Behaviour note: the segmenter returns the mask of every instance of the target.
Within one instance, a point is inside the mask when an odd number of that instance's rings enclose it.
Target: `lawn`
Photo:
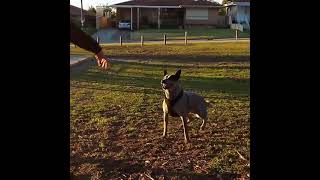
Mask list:
[[[131,35],[131,39],[134,40],[140,40],[141,35],[143,35],[145,40],[156,40],[163,39],[163,35],[166,34],[168,39],[184,39],[185,34],[184,34],[186,30],[188,33],[188,39],[211,39],[230,38],[234,38],[235,36],[235,31],[231,29],[227,29],[211,28],[212,29],[204,28],[200,29],[196,28],[192,29],[185,30],[181,29],[159,29],[161,30],[153,29],[144,29],[137,31],[132,32]],[[243,32],[239,32],[238,37],[241,38],[249,38],[250,36],[250,31],[245,31]]]
[[[109,57],[124,58],[135,58],[147,60],[154,59],[162,60],[172,59],[184,61],[188,60],[195,61],[238,61],[249,60],[250,50],[250,41],[241,41],[237,42],[221,42],[199,43],[191,43],[186,46],[183,44],[170,44],[166,45],[158,44],[147,44],[142,47],[136,44],[126,44],[121,47],[121,46],[117,44],[113,45],[104,45],[103,48],[104,53]],[[86,55],[91,53],[84,50],[80,48],[72,48],[70,49],[70,53],[74,55]]]
[[[80,72],[71,71],[70,88],[70,115],[71,119],[70,136],[70,171],[74,177],[86,179],[135,179],[151,177],[155,179],[212,179],[220,177],[224,179],[246,178],[249,171],[250,137],[249,133],[250,125],[249,115],[250,109],[250,61],[235,62],[228,60],[227,54],[232,55],[244,54],[248,57],[249,49],[243,50],[242,44],[235,45],[239,50],[233,49],[230,44],[228,52],[221,47],[207,47],[211,49],[217,48],[221,50],[206,51],[212,55],[225,56],[225,59],[218,62],[205,60],[204,64],[199,57],[197,62],[171,58],[167,60],[156,60],[140,62],[114,62],[111,70],[103,71],[93,65]],[[163,99],[163,93],[160,86],[160,80],[162,79],[163,69],[167,69],[170,74],[179,68],[182,69],[181,82],[185,91],[192,91],[200,94],[215,105],[208,110],[209,118],[208,123],[204,132],[198,132],[201,122],[196,120],[189,123],[191,144],[184,145],[182,128],[180,128],[181,120],[177,118],[169,118],[167,139],[161,139],[163,125],[161,103]],[[108,46],[104,51],[115,56],[126,55],[132,53],[140,48],[133,46],[124,47]],[[173,53],[167,45],[166,51],[155,45],[159,53]],[[153,54],[148,51],[142,52],[146,54]],[[177,51],[183,56],[190,56]],[[180,51],[189,52],[181,48]]]

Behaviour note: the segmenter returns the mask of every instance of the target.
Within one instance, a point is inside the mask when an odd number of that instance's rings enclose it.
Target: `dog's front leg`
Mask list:
[[[164,111],[163,117],[164,123],[163,121],[164,125],[163,123],[164,129],[162,137],[166,137],[167,132],[168,118],[168,113],[165,113]]]
[[[187,122],[187,118],[188,117],[184,116],[179,117],[181,118],[184,132],[184,142],[187,144],[189,142],[188,129]]]

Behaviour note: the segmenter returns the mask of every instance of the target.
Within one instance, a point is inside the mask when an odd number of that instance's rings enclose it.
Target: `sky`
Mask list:
[[[108,4],[109,5],[116,4],[122,2],[127,1],[129,0],[84,0],[82,1],[83,3],[83,9],[87,10],[89,6],[93,6],[96,7],[98,5],[104,5]],[[70,4],[74,6],[76,6],[80,8],[81,6],[81,0],[70,0]],[[215,1],[220,3],[223,1],[221,0],[215,0]]]

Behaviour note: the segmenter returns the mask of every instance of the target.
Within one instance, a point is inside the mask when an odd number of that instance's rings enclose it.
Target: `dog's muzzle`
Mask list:
[[[170,87],[166,84],[162,83],[162,88],[164,89],[168,89]]]
[[[172,85],[170,84],[162,84],[162,88],[168,90],[166,89],[171,89],[172,87]]]
[[[165,80],[162,80],[161,83],[163,89],[169,89],[174,85]]]

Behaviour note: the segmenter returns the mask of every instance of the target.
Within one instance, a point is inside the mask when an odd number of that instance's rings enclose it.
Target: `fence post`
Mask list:
[[[144,42],[143,35],[141,35],[141,36],[141,45],[142,47]]]
[[[164,34],[164,45],[166,45],[166,34]]]
[[[122,46],[122,36],[120,34],[120,46]]]
[[[187,45],[187,31],[185,31],[185,45]]]
[[[238,30],[236,28],[236,40],[238,40]]]

